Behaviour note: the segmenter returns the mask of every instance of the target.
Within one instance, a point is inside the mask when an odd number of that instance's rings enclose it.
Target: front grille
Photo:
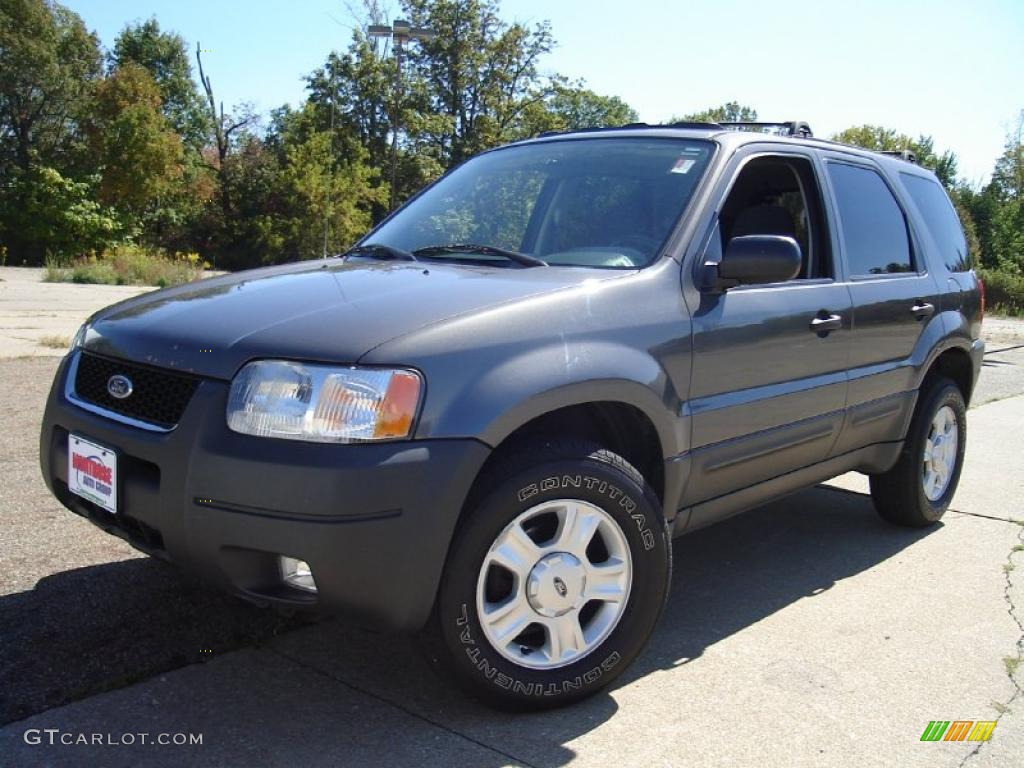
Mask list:
[[[144,366],[82,352],[79,358],[74,385],[74,394],[79,399],[118,414],[165,428],[172,428],[177,425],[200,380],[192,376]],[[122,400],[112,397],[108,391],[108,380],[119,373],[132,381],[132,393]]]

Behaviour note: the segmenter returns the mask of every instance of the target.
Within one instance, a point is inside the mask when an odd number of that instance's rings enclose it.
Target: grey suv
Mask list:
[[[674,537],[849,470],[868,473],[875,507],[890,523],[923,527],[940,519],[956,488],[966,445],[965,411],[981,364],[982,287],[968,265],[965,240],[953,207],[934,175],[906,160],[813,139],[803,124],[784,125],[773,133],[712,124],[638,126],[537,137],[476,156],[421,192],[342,257],[238,273],[136,297],[99,312],[84,325],[56,376],[41,432],[41,465],[49,488],[66,507],[140,548],[262,604],[336,611],[405,631],[423,631],[434,659],[474,694],[501,707],[538,708],[575,701],[611,683],[641,651],[667,599]]]

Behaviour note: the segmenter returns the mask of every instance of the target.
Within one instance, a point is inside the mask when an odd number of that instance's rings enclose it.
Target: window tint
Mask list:
[[[846,258],[851,275],[872,275],[913,271],[911,254],[906,222],[901,209],[881,176],[873,170],[839,163],[828,163],[828,170],[837,201]]]
[[[721,210],[719,221],[722,239],[725,244],[734,237],[746,235],[778,235],[792,237],[800,248],[804,263],[796,279],[812,279],[833,276],[821,212],[820,193],[813,169],[808,159],[788,156],[761,156],[753,159],[745,165],[737,177]]]
[[[962,227],[951,202],[942,188],[935,180],[905,173],[901,175],[903,183],[921,214],[928,229],[933,238],[948,269],[952,271],[965,271],[969,269],[969,261],[967,243]]]

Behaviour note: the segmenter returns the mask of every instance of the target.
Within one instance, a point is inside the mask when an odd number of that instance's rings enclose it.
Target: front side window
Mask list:
[[[426,249],[423,259],[488,261],[505,267],[508,262],[495,255],[463,248],[447,253],[437,247],[448,245],[476,245],[510,250],[540,258],[551,265],[633,269],[649,264],[657,255],[691,197],[713,153],[713,143],[696,140],[613,137],[554,141],[515,146],[480,155],[451,172],[396,214],[368,237],[366,243],[387,245],[414,253]]]
[[[907,173],[900,173],[903,183],[921,214],[925,224],[937,246],[944,262],[948,269],[955,272],[966,271],[970,268],[967,242],[962,227],[951,202],[940,184],[935,180]]]
[[[872,169],[830,161],[828,171],[837,202],[840,224],[840,230],[850,276],[863,276],[912,272],[914,269],[908,232],[904,214],[888,186],[879,174]]]
[[[812,164],[807,158],[781,155],[756,157],[746,164],[738,175],[720,211],[719,224],[722,243],[727,246],[731,238],[750,235],[774,235],[790,237],[796,241],[802,256],[802,268],[796,279],[832,278],[831,260],[823,218],[820,192]]]

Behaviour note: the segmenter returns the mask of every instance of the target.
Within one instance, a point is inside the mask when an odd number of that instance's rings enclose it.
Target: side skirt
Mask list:
[[[849,471],[872,473],[884,472],[895,464],[903,447],[903,441],[876,444],[861,448],[721,496],[700,503],[691,507],[680,510],[674,521],[673,535],[678,536],[720,521],[744,511],[761,506],[770,502]]]

